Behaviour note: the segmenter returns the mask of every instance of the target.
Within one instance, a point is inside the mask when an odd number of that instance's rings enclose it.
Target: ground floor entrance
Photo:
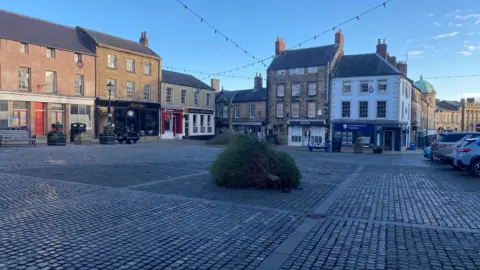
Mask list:
[[[288,121],[288,146],[306,146],[310,143],[311,144],[321,144],[326,142],[326,130],[324,121]]]
[[[183,109],[173,109],[161,108],[161,116],[162,124],[161,133],[162,131],[161,137],[164,139],[181,139],[184,135],[183,130],[184,132],[184,124]]]
[[[186,138],[197,139],[205,139],[212,138],[215,134],[215,119],[213,110],[201,109],[189,108],[184,110],[185,118],[185,131],[184,135]]]

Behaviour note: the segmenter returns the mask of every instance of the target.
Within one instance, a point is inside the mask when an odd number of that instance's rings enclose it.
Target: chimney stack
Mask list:
[[[407,76],[407,63],[402,61],[399,61],[397,65],[397,69],[403,73],[401,74],[405,74],[403,75]]]
[[[284,52],[286,48],[283,38],[279,37],[277,37],[277,39],[275,43],[275,56],[279,56],[282,52]]]
[[[341,29],[339,30],[335,33],[335,44],[338,44],[343,46],[344,42],[344,37]]]
[[[211,87],[215,89],[216,92],[219,92],[220,90],[220,86],[219,79],[216,79],[212,78],[211,81]]]
[[[254,79],[254,89],[259,89],[263,88],[263,78],[261,77],[261,73],[256,73],[256,75]]]
[[[141,31],[141,36],[139,42],[145,46],[148,47],[148,39],[146,33],[146,31],[142,32]]]
[[[386,41],[384,38],[383,43],[382,45],[381,40],[382,39],[378,39],[378,43],[376,47],[376,53],[378,54],[388,61],[388,54]]]

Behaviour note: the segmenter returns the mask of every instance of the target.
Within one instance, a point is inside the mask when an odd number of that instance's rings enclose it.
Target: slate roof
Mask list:
[[[436,106],[442,109],[449,110],[453,110],[457,111],[459,110],[461,105],[460,102],[455,101],[451,101],[443,100],[441,101],[437,101]]]
[[[268,70],[280,70],[284,69],[297,68],[319,66],[326,66],[328,62],[332,61],[337,52],[340,47],[339,44],[333,44],[324,46],[307,48],[291,50],[287,50],[283,52],[278,56],[275,57],[272,62],[268,68]]]
[[[70,27],[14,13],[3,10],[0,9],[0,38],[6,39],[58,49],[92,55],[95,53],[83,45],[77,33],[75,28]]]
[[[226,90],[222,91],[225,97],[229,99],[233,103],[237,102],[241,102],[262,101],[266,101],[267,97],[267,89],[265,88],[262,88],[258,89],[248,89],[244,90],[228,91]]]
[[[393,75],[398,75],[402,74],[400,71],[379,55],[375,53],[370,54],[348,55],[343,55],[340,60],[335,70],[332,75],[332,77],[357,77],[370,76]]]
[[[92,30],[89,29],[81,28],[96,40],[97,44],[101,44],[130,51],[140,53],[146,55],[153,56],[151,57],[161,58],[155,52],[150,49],[139,42],[137,42],[110,35]]]
[[[215,90],[215,89],[209,86],[200,80],[195,77],[191,75],[172,71],[166,70],[162,70],[162,82],[173,84],[186,86],[203,89],[211,90]]]

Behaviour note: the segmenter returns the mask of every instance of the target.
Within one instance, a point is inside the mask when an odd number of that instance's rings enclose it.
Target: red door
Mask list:
[[[38,136],[43,136],[45,131],[44,118],[44,104],[42,103],[34,103],[34,109],[35,125],[34,134],[36,134]]]

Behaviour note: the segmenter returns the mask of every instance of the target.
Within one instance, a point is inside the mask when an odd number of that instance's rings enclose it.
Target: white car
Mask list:
[[[465,169],[469,172],[472,176],[480,178],[480,138],[473,139],[468,139],[463,142],[457,149],[454,158],[453,162],[458,168]]]

